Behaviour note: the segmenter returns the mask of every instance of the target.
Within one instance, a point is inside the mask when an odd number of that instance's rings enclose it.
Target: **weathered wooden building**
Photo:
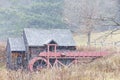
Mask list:
[[[73,37],[71,31],[67,29],[47,29],[49,30],[43,29],[27,28],[26,27],[23,31],[23,36],[19,38],[8,38],[7,45],[6,50],[7,48],[7,67],[12,69],[16,69],[22,67],[26,68],[29,61],[31,59],[37,56],[38,56],[39,53],[46,51],[48,51],[48,48],[50,52],[55,51],[61,51],[74,50],[76,49],[76,45],[74,39],[73,41]]]
[[[20,67],[17,65],[21,65],[19,66],[23,65],[23,61],[25,56],[25,50],[26,52],[24,41],[22,37],[20,38],[9,38],[7,42],[7,48],[6,46],[7,52],[7,67],[11,68],[12,69]]]

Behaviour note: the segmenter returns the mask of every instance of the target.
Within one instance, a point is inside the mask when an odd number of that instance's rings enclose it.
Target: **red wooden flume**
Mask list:
[[[86,51],[87,52],[72,51],[61,51],[57,52],[56,49],[57,45],[48,44],[48,46],[47,44],[48,48],[46,52],[41,52],[38,57],[36,57],[30,60],[29,63],[28,67],[30,70],[31,71],[38,70],[44,68],[49,68],[55,66],[57,67],[62,66],[70,66],[72,64],[78,63],[80,58],[87,58],[85,59],[90,58],[95,58],[102,57],[108,55],[108,52],[103,52],[99,51],[101,52],[93,51],[88,52]],[[49,46],[54,46],[54,50],[53,52],[49,51]],[[39,60],[39,65],[35,65],[37,66],[33,65]]]

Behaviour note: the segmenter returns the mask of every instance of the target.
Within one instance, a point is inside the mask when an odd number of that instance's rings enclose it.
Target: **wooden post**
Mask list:
[[[75,64],[77,64],[77,59],[75,57]]]
[[[48,58],[47,64],[47,68],[49,68],[49,43],[47,46],[47,53],[48,51],[47,60]]]
[[[57,46],[55,44],[55,54],[56,52],[56,48]]]
[[[8,55],[9,57],[8,56],[9,60],[8,58],[9,66],[10,70],[12,67],[12,52],[10,51]]]
[[[29,63],[30,57],[29,47],[27,43],[26,46],[26,53],[25,51],[27,63],[26,68]],[[28,69],[28,68],[27,67],[27,69]]]
[[[47,46],[47,52],[49,52],[49,43]]]

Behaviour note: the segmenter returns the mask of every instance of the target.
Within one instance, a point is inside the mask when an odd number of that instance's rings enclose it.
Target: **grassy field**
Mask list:
[[[120,73],[119,75],[120,67],[120,54],[113,54],[102,58],[100,58],[88,64],[82,63],[83,64],[74,65],[68,68],[66,67],[62,68],[58,68],[44,69],[38,72],[29,72],[20,70],[16,71],[11,71],[4,69],[6,68],[1,68],[0,71],[0,80],[120,80]]]
[[[116,31],[114,33],[110,34],[112,31],[99,32],[93,33],[91,35],[91,42],[96,42],[98,47],[98,44],[99,46],[101,42],[105,42],[103,43],[105,44],[110,44],[120,41],[120,30]],[[86,46],[87,44],[87,35],[82,35],[74,34],[74,39],[76,42],[77,46]],[[94,43],[91,43],[92,46],[94,46]],[[108,45],[108,46],[109,46],[110,45]]]
[[[6,43],[1,42],[0,45],[0,61],[1,59],[0,66],[0,80],[120,80],[120,73],[119,75],[120,69],[120,53],[115,53],[101,58],[99,58],[90,63],[83,63],[75,65],[73,65],[70,67],[55,68],[55,67],[48,69],[44,69],[38,72],[34,72],[24,71],[20,70],[16,71],[7,70],[5,67],[6,57],[5,51],[5,47]],[[84,45],[85,47],[86,40],[87,40],[85,35],[79,35],[81,36],[75,35],[74,34],[74,38],[76,41],[77,45],[82,47],[82,49]],[[93,40],[106,33],[108,33],[109,32],[105,32],[103,33],[98,33],[100,34],[94,33],[93,32],[92,39]],[[116,42],[118,40],[120,40],[119,37],[120,35],[118,34],[114,35],[112,35],[113,41]],[[107,41],[112,42],[108,39],[111,39],[111,37],[108,37]],[[112,52],[112,50],[110,49],[108,50]],[[86,46],[85,49],[86,50],[87,50]]]

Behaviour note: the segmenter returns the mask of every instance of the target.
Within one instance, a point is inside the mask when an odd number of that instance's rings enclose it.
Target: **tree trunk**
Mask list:
[[[87,33],[87,45],[90,46],[91,40],[91,31]]]

